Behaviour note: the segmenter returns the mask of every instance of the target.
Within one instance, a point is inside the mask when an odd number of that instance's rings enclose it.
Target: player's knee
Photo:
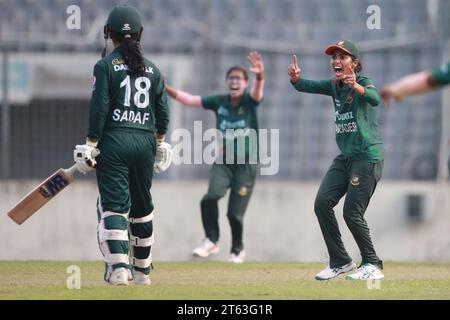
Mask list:
[[[348,210],[344,209],[344,213],[343,216],[344,220],[348,227],[357,226],[361,225],[363,224],[363,220],[362,215],[360,212],[353,210]]]
[[[228,218],[230,222],[240,224],[244,223],[243,222],[243,214],[237,214],[234,212],[228,212],[227,214],[227,218]]]
[[[208,194],[207,194],[202,198],[201,203],[201,205],[202,207],[210,205],[215,205],[217,204],[220,197],[215,197]]]
[[[330,200],[325,197],[318,195],[315,200],[314,205],[314,209],[315,213],[317,216],[325,214],[331,209],[332,209],[332,204]]]
[[[140,218],[129,218],[130,226],[130,239],[131,245],[138,247],[149,247],[154,243],[153,234],[153,213],[144,216]]]

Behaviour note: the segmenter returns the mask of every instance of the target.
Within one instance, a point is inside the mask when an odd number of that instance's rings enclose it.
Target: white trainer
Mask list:
[[[128,270],[125,268],[118,268],[114,270],[113,270],[109,278],[108,282],[109,284],[118,286],[119,285],[129,285],[128,278]]]
[[[346,280],[380,280],[384,278],[384,276],[380,268],[372,264],[367,263],[362,265],[361,266],[361,267],[357,269],[357,271],[351,274],[346,276]]]
[[[240,264],[244,262],[245,260],[245,251],[243,250],[238,253],[240,254],[231,253],[229,257],[228,261],[233,263]]]
[[[202,242],[199,247],[196,247],[193,251],[193,255],[196,256],[200,257],[205,258],[213,254],[215,254],[219,252],[219,248],[217,244],[214,243],[207,238],[206,238],[202,240]]]
[[[138,285],[147,286],[151,285],[151,283],[150,276],[139,271],[135,270],[133,270],[133,278],[134,284]]]
[[[334,278],[343,273],[349,272],[356,268],[356,264],[352,261],[351,262],[345,265],[339,267],[333,268],[332,269],[329,265],[315,276],[315,279],[320,281],[333,279]]]

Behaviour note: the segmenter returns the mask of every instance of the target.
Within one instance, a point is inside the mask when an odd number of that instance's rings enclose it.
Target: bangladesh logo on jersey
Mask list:
[[[345,103],[346,104],[352,104],[353,102],[353,94],[351,93],[349,93],[346,98]]]
[[[359,176],[355,175],[353,175],[351,179],[351,184],[354,186],[359,186],[360,184]]]

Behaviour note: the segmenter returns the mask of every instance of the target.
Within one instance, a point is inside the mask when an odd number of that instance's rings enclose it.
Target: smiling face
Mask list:
[[[355,73],[355,69],[358,64],[357,60],[353,59],[353,57],[347,53],[342,50],[338,49],[334,51],[332,56],[330,62],[331,67],[335,75],[335,79],[339,80],[344,74],[346,70],[351,70]]]
[[[228,74],[226,80],[231,98],[238,98],[244,95],[244,93],[248,86],[248,80],[242,70],[231,70]]]

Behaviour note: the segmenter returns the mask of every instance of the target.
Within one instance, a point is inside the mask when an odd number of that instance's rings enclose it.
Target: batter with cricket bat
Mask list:
[[[104,30],[106,40],[111,37],[115,48],[109,55],[105,56],[106,46],[101,59],[94,67],[93,91],[89,116],[89,127],[86,144],[76,146],[74,157],[80,172],[87,173],[96,167],[97,181],[100,194],[97,205],[98,219],[98,242],[106,264],[105,281],[113,285],[128,285],[130,280],[139,285],[149,285],[152,258],[151,249],[154,241],[153,232],[153,206],[150,191],[154,172],[164,171],[171,163],[171,148],[164,140],[169,120],[169,113],[163,79],[157,67],[150,61],[143,57],[140,42],[143,29],[139,13],[134,7],[126,5],[113,7]],[[96,150],[100,150],[100,154],[95,158]]]
[[[253,191],[258,165],[258,138],[257,107],[263,99],[264,75],[264,67],[263,60],[260,54],[252,51],[248,56],[251,67],[250,71],[255,74],[256,78],[250,92],[247,89],[249,85],[248,74],[246,68],[239,66],[231,67],[226,74],[226,80],[229,90],[228,94],[205,96],[193,95],[166,85],[166,90],[170,96],[186,106],[202,107],[215,113],[217,121],[217,128],[223,139],[219,139],[223,144],[220,149],[221,154],[211,168],[208,191],[201,201],[201,214],[205,236],[200,245],[193,250],[193,255],[205,258],[219,251],[218,201],[231,189],[229,198],[227,215],[231,229],[232,240],[229,261],[235,263],[243,263],[245,259],[245,254],[243,242],[243,223],[244,215]],[[238,140],[243,141],[244,150],[238,148]],[[250,139],[252,133],[256,134]]]
[[[344,206],[344,219],[354,238],[360,250],[362,257],[361,266],[353,273],[347,276],[347,280],[360,279],[364,280],[373,279],[377,280],[384,278],[382,271],[383,265],[375,251],[364,214],[378,182],[381,177],[383,167],[384,149],[378,125],[378,118],[380,98],[376,88],[370,79],[360,74],[362,67],[359,57],[359,50],[353,42],[346,40],[326,48],[325,53],[331,56],[330,64],[334,75],[334,79],[318,81],[308,80],[300,76],[301,72],[295,54],[288,68],[288,73],[291,83],[297,91],[332,96],[335,110],[336,140],[341,154],[335,158],[322,181],[315,200],[314,208],[328,251],[330,260],[329,265],[314,277],[318,280],[328,280],[334,278],[340,274],[354,270],[356,266],[348,254],[343,243],[335,215],[334,208],[342,197],[346,195]]]

